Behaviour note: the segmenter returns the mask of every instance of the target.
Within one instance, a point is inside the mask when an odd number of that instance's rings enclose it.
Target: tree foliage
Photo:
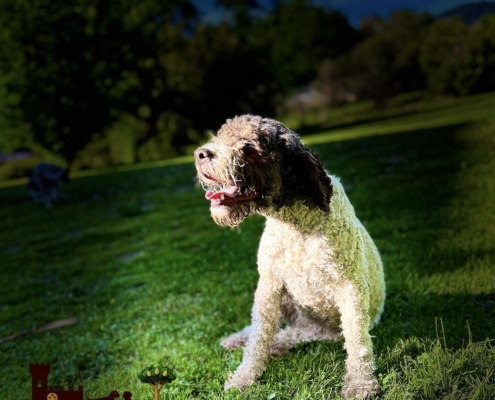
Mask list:
[[[177,378],[171,369],[161,364],[151,364],[143,369],[138,375],[138,378],[141,382],[151,384],[152,386],[158,384],[166,384],[171,382]]]
[[[154,82],[162,77],[164,72],[158,65],[158,44],[162,37],[160,30],[160,20],[170,20],[179,13],[183,15],[182,21],[187,21],[193,11],[188,0],[177,0],[160,4],[150,0],[136,2],[116,0],[101,1],[95,0],[83,0],[69,3],[59,0],[1,0],[0,5],[0,23],[8,40],[8,45],[3,48],[0,64],[0,72],[4,73],[12,69],[13,63],[18,69],[2,82],[7,91],[19,97],[16,106],[22,110],[22,117],[30,126],[36,141],[43,143],[52,150],[64,154],[69,160],[74,158],[78,150],[92,139],[92,135],[111,123],[119,112],[141,113],[142,118],[152,123],[157,109],[164,106],[160,93],[155,97],[151,91]],[[163,100],[173,101],[170,95]]]
[[[495,15],[491,14],[485,16],[472,26],[470,30],[470,40],[472,51],[472,56],[476,64],[481,70],[476,83],[473,86],[473,92],[478,93],[488,91],[495,90]]]
[[[294,88],[305,85],[316,77],[318,66],[326,59],[334,59],[348,52],[358,41],[359,37],[356,31],[350,27],[345,17],[338,12],[313,5],[307,0],[295,0],[288,2],[281,1],[277,3],[277,8],[264,20],[257,25],[258,30],[256,36],[259,44],[265,48],[265,57],[269,57],[270,62],[269,67],[274,82],[279,90],[286,93]]]
[[[184,61],[193,72],[185,77],[195,87],[190,93],[199,99],[196,107],[183,110],[182,114],[190,118],[196,118],[200,129],[216,129],[225,120],[225,116],[248,112],[265,114],[273,112],[273,103],[267,91],[270,80],[264,55],[259,48],[253,46],[231,26],[225,23],[215,26],[198,26],[193,37],[189,40],[184,50]]]
[[[446,20],[437,22],[428,29],[426,37],[421,47],[420,58],[421,65],[428,77],[428,88],[435,94],[442,94],[462,96],[495,89],[495,16],[487,15],[471,27],[467,27],[459,18],[453,17]]]
[[[366,38],[354,47],[349,56],[353,75],[360,82],[363,93],[373,99],[377,108],[384,108],[388,98],[398,93],[426,89],[435,95],[447,95],[462,96],[495,89],[495,16],[487,15],[469,28],[459,17],[436,21],[426,14],[415,14],[405,11],[400,11],[392,14],[389,21],[375,17],[364,20],[360,30]]]
[[[436,94],[442,94],[465,95],[469,93],[479,74],[476,70],[475,66],[472,62],[471,53],[471,48],[468,37],[469,30],[460,18],[451,18],[446,20],[438,22],[429,27],[427,34],[421,48],[420,59],[421,66],[428,76],[428,86],[430,90]]]
[[[424,85],[425,78],[418,61],[419,50],[424,36],[424,28],[432,23],[432,19],[427,14],[416,14],[406,11],[400,11],[392,14],[389,22],[379,18],[365,20],[362,28],[364,34],[369,36],[355,47],[350,54],[351,65],[356,76],[360,81],[363,90],[375,101],[375,105],[379,108],[385,108],[387,99],[398,93],[421,89]]]
[[[388,20],[376,17],[365,19],[359,30],[354,30],[340,13],[306,0],[260,2],[256,0],[216,0],[226,10],[227,20],[215,25],[202,25],[191,0],[171,0],[166,2],[118,0],[0,0],[0,152],[11,152],[25,146],[61,156],[75,168],[92,168],[159,159],[185,153],[203,139],[207,130],[216,130],[226,118],[243,112],[273,116],[285,97],[311,84],[326,99],[321,105],[326,109],[341,101],[350,101],[360,96],[372,98],[378,107],[385,107],[389,97],[401,92],[426,89],[435,94],[462,95],[495,89],[495,16],[486,16],[469,28],[457,19],[435,21],[427,15],[402,11],[394,13]]]

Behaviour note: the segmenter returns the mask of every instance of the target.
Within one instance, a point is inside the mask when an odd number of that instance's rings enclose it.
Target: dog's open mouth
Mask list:
[[[205,198],[211,201],[211,206],[231,206],[240,203],[250,201],[256,198],[259,194],[253,189],[245,189],[236,185],[216,190],[211,189],[206,192]]]
[[[220,185],[220,183],[210,176],[203,174],[204,177],[209,181],[216,182],[215,186],[208,185],[205,197],[206,199],[211,201],[211,206],[232,206],[241,203],[250,201],[259,196],[255,189],[244,187],[238,184],[229,186]]]

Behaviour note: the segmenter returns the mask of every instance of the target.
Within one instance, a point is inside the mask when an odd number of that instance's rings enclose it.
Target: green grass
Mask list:
[[[493,115],[495,107],[495,97],[492,92],[466,98],[431,98],[425,97],[420,93],[410,93],[397,96],[389,102],[390,107],[382,111],[376,110],[371,100],[348,104],[331,110],[324,123],[320,122],[320,113],[315,110],[299,116],[292,114],[282,119],[282,121],[305,137],[307,142],[312,144],[363,137],[396,133],[398,128],[400,132],[464,123],[470,123],[483,120]]]
[[[3,399],[30,399],[29,363],[51,362],[50,385],[84,385],[85,397],[104,397],[112,390],[131,391],[136,399],[153,399],[153,394],[135,377],[145,366],[157,362],[173,368],[178,378],[162,392],[162,399],[339,399],[346,356],[341,343],[309,343],[299,345],[284,358],[272,360],[261,380],[242,394],[221,391],[226,377],[240,362],[242,351],[226,352],[219,347],[219,339],[247,324],[257,279],[256,251],[264,220],[254,215],[236,229],[218,228],[210,218],[204,192],[195,186],[193,165],[185,164],[79,178],[66,187],[67,203],[48,210],[31,203],[23,186],[0,190],[0,287],[0,338],[50,321],[76,316],[78,325],[25,336],[0,345],[0,392]],[[495,103],[495,93],[468,98],[405,102],[399,98],[385,114],[373,111],[367,102],[334,111],[336,124],[358,123],[333,130],[354,132],[338,141],[324,128],[320,136],[304,136],[332,174],[340,176],[354,207],[380,249],[386,270],[387,298],[382,322],[373,331],[378,376],[384,389],[382,399],[495,399],[495,128],[495,120],[485,108]],[[388,135],[369,136],[371,130]]]

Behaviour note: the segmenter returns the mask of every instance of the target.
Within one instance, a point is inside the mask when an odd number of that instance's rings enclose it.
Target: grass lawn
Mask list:
[[[219,347],[219,339],[247,325],[257,280],[256,251],[265,220],[255,215],[235,229],[220,228],[211,220],[203,190],[195,186],[195,170],[191,163],[79,178],[66,187],[68,202],[49,210],[31,203],[23,186],[0,189],[0,338],[64,318],[77,317],[77,325],[27,335],[0,345],[0,393],[2,399],[31,399],[30,363],[51,363],[49,385],[83,385],[85,398],[105,397],[113,390],[133,392],[133,399],[153,399],[153,392],[135,377],[145,366],[157,362],[172,367],[178,378],[162,391],[161,399],[339,399],[346,356],[341,343],[314,342],[299,345],[285,357],[272,360],[261,380],[243,393],[221,391],[226,377],[241,361],[241,351],[225,352]],[[396,99],[389,110],[378,113],[366,102],[331,111],[331,122],[319,130],[308,123],[300,127],[312,148],[320,155],[328,171],[341,177],[356,212],[377,243],[386,268],[387,296],[382,322],[372,331],[379,379],[384,390],[382,399],[495,399],[495,144],[495,93],[467,98],[434,100]]]

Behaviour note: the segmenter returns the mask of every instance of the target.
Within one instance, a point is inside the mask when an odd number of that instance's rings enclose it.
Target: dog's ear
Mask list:
[[[329,205],[333,190],[331,180],[325,171],[319,157],[304,145],[296,134],[286,128],[279,132],[278,139],[281,151],[281,172],[284,191],[286,191],[285,196],[302,199],[305,204],[316,206],[326,213],[330,211]]]

